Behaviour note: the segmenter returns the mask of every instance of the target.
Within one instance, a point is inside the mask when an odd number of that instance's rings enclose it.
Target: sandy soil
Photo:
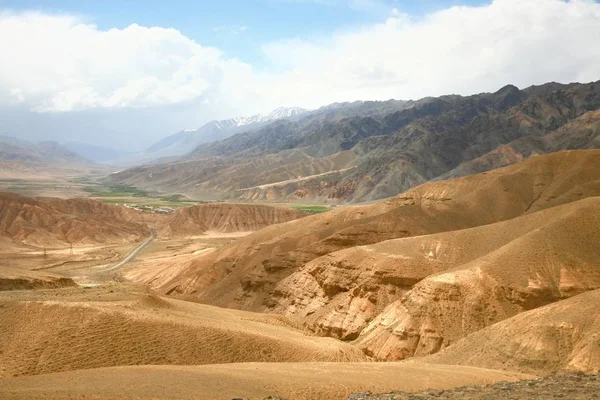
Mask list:
[[[33,375],[72,370],[127,365],[192,365],[246,362],[362,361],[367,359],[358,348],[334,339],[308,335],[282,316],[260,314],[219,308],[145,294],[129,301],[46,301],[2,303],[0,318],[3,322],[0,328],[0,376]]]
[[[441,366],[413,363],[249,363],[192,367],[172,366],[146,366],[97,369],[0,380],[0,396],[5,399],[109,399],[113,400],[138,399],[181,399],[226,400],[241,398],[249,400],[262,399],[268,396],[278,396],[292,400],[343,400],[351,393],[360,390],[375,390],[384,391],[388,388],[400,388],[407,391],[417,391],[429,389],[446,389],[467,384],[483,385],[494,382],[529,378],[531,376],[465,367]]]

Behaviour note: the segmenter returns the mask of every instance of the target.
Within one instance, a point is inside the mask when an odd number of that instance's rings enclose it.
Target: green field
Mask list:
[[[327,206],[319,205],[290,205],[289,207],[293,209],[305,212],[311,214],[317,214],[326,212],[331,210],[331,207]]]
[[[91,196],[96,197],[109,197],[113,198],[118,197],[151,197],[148,191],[142,190],[130,185],[119,184],[103,185],[98,185],[90,185],[84,187],[84,191],[88,192]]]

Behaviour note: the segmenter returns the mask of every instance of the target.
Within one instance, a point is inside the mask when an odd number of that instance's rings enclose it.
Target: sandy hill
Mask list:
[[[376,392],[394,390],[419,391],[430,389],[447,389],[468,384],[481,385],[497,382],[512,382],[532,376],[461,366],[455,366],[409,363],[246,363],[236,364],[192,366],[145,366],[106,368],[22,377],[0,380],[0,397],[9,400],[41,399],[48,400],[77,399],[146,400],[169,399],[193,400],[256,399],[278,398],[298,400],[344,400],[352,392],[368,390]]]
[[[506,168],[454,180],[425,184],[387,201],[375,205],[341,208],[327,213],[268,227],[222,248],[218,251],[200,257],[176,277],[168,281],[155,281],[154,286],[164,291],[174,293],[195,293],[204,301],[219,305],[261,311],[276,306],[279,294],[275,292],[275,286],[307,262],[335,251],[359,245],[371,244],[391,239],[418,236],[469,228],[502,221],[599,194],[600,190],[600,150],[565,152],[542,156]],[[406,285],[398,284],[399,290],[404,290]]]
[[[365,351],[379,358],[396,359],[434,351],[471,332],[527,309],[558,300],[600,286],[600,271],[596,267],[600,252],[595,244],[596,226],[600,221],[600,197],[593,197],[509,220],[468,229],[386,241],[371,245],[354,247],[325,255],[306,264],[276,285],[273,310],[301,321],[320,334],[354,340],[362,332],[359,342]]]
[[[204,204],[180,209],[158,229],[158,234],[163,237],[178,236],[189,236],[200,235],[208,231],[229,232],[245,232],[258,230],[271,225],[286,222],[306,216],[303,212],[284,208],[260,205],[219,203],[217,204]]]
[[[40,271],[33,271],[20,268],[9,267],[3,264],[0,268],[0,291],[9,290],[24,290],[44,288],[58,288],[72,286],[76,286],[75,282],[72,279],[46,272]]]
[[[361,331],[357,344],[367,353],[383,359],[400,359],[416,355],[427,355],[446,347],[468,334],[520,313],[591,290],[600,288],[600,250],[597,226],[600,222],[600,198],[594,197],[521,217],[505,222],[468,230],[426,237],[411,246],[406,243],[399,245],[409,250],[396,253],[400,256],[414,257],[428,267],[430,275],[411,286],[407,286],[408,292],[390,304]],[[403,277],[414,278],[418,268],[399,261],[408,273],[397,270],[391,275],[399,280]]]
[[[247,312],[223,309],[181,301],[164,299],[149,293],[131,301],[106,302],[50,301],[0,303],[0,349],[0,376],[31,375],[91,368],[132,365],[189,365],[249,362],[363,361],[367,359],[358,348],[334,339],[307,335],[283,317],[274,315],[268,316]]]
[[[128,243],[142,240],[147,234],[147,227],[131,221],[131,217],[128,210],[118,206],[108,205],[89,199],[75,199],[65,200],[54,198],[34,198],[23,196],[8,192],[0,192],[0,234],[21,242],[38,246],[66,246],[70,243]]]
[[[544,374],[565,370],[572,370],[597,373],[600,371],[600,316],[597,312],[600,308],[600,290],[595,290],[543,307],[523,313],[470,335],[436,355],[427,358],[428,361],[452,364],[462,364],[525,371],[529,373]]]

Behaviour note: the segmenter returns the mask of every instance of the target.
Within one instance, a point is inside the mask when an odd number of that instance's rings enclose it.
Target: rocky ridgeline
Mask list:
[[[503,382],[482,387],[473,386],[471,385],[449,390],[433,390],[417,393],[395,392],[382,394],[360,393],[350,395],[346,400],[485,400],[489,399],[500,400],[537,400],[558,399],[581,400],[600,399],[600,375],[588,375],[577,373],[550,376],[527,381],[513,382],[514,383]]]

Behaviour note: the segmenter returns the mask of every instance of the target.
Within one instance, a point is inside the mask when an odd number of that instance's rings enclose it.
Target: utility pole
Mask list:
[[[43,258],[46,259],[47,259],[47,253],[46,248],[44,245],[43,252]]]
[[[73,246],[71,242],[70,244],[70,254],[72,257],[73,253]]]

